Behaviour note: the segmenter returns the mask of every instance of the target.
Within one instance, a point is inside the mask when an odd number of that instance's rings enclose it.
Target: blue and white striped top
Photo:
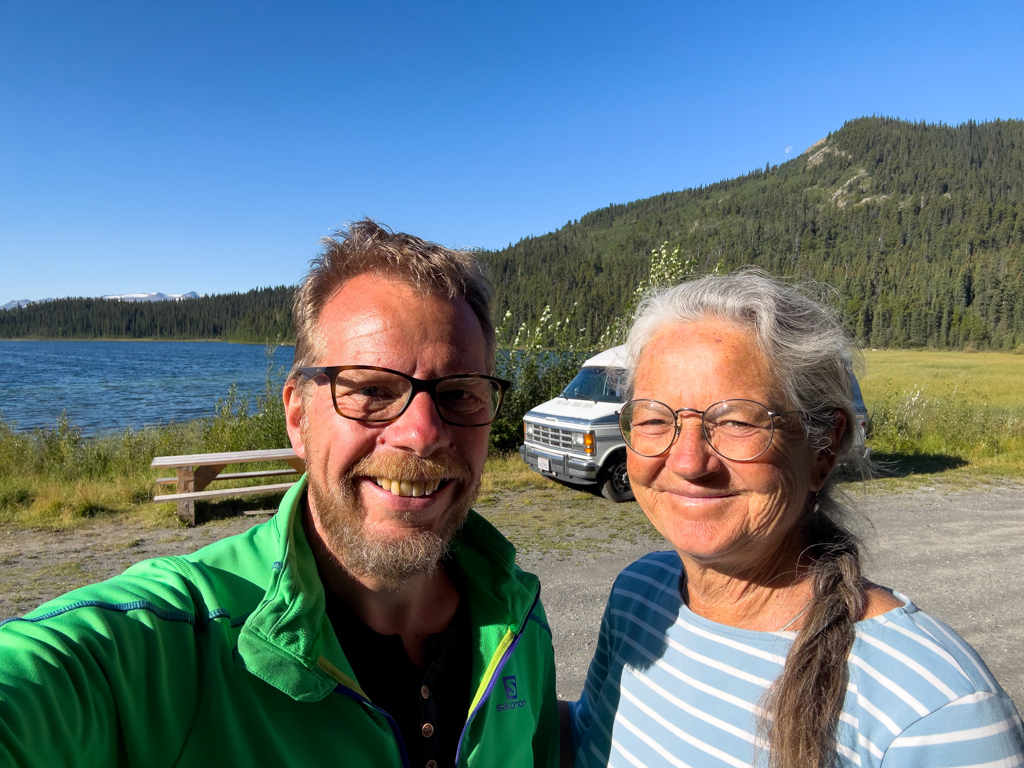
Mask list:
[[[741,766],[767,763],[767,745],[756,736],[756,717],[764,691],[779,674],[796,633],[751,631],[718,624],[691,612],[682,602],[679,588],[682,566],[676,552],[651,553],[624,570],[615,582],[602,623],[599,640],[580,701],[572,704],[572,729],[577,768],[611,765],[626,768]],[[984,766],[988,768],[1024,766],[1024,726],[1013,704],[976,653],[959,635],[897,594],[906,605],[857,624],[857,635],[850,655],[848,692],[837,734],[837,753],[843,765],[899,767]]]

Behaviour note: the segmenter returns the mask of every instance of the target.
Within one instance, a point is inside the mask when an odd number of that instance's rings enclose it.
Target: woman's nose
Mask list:
[[[718,456],[704,437],[701,419],[680,415],[679,433],[669,452],[666,465],[670,470],[682,477],[690,478],[703,476],[714,470],[717,465]]]

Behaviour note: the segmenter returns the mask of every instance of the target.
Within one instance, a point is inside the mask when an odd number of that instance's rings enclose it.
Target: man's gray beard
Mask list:
[[[425,458],[403,453],[385,455],[369,455],[356,463],[337,486],[327,487],[313,471],[309,476],[309,488],[327,547],[349,573],[359,577],[370,577],[386,589],[396,589],[414,575],[432,576],[449,549],[450,542],[461,527],[479,491],[480,478],[473,479],[469,466],[453,452]],[[443,477],[460,486],[447,512],[447,517],[439,531],[409,530],[400,536],[384,538],[373,536],[367,529],[354,487],[354,480],[360,476],[402,478]]]

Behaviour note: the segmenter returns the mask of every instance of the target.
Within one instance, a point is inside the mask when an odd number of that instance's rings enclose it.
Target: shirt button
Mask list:
[[[427,686],[423,685],[420,690],[421,698],[425,699],[429,698],[429,690]]]
[[[429,723],[425,723],[422,727],[421,731],[423,736],[426,738],[430,738],[434,733],[434,726]]]
[[[426,768],[437,768],[437,762],[434,760],[429,760],[426,764]]]

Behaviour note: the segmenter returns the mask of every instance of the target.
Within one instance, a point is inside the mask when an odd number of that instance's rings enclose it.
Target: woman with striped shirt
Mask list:
[[[917,609],[908,598],[862,578],[858,540],[844,525],[845,510],[834,489],[837,460],[854,467],[864,460],[850,451],[853,417],[849,364],[855,351],[833,312],[801,290],[755,269],[687,282],[645,300],[627,342],[626,402],[620,416],[632,487],[643,510],[675,551],[651,554],[624,570],[613,587],[581,700],[571,705],[572,744],[577,766],[687,767],[765,765],[775,768],[834,766],[1024,766],[1024,728],[1014,706],[973,649],[947,626]]]

